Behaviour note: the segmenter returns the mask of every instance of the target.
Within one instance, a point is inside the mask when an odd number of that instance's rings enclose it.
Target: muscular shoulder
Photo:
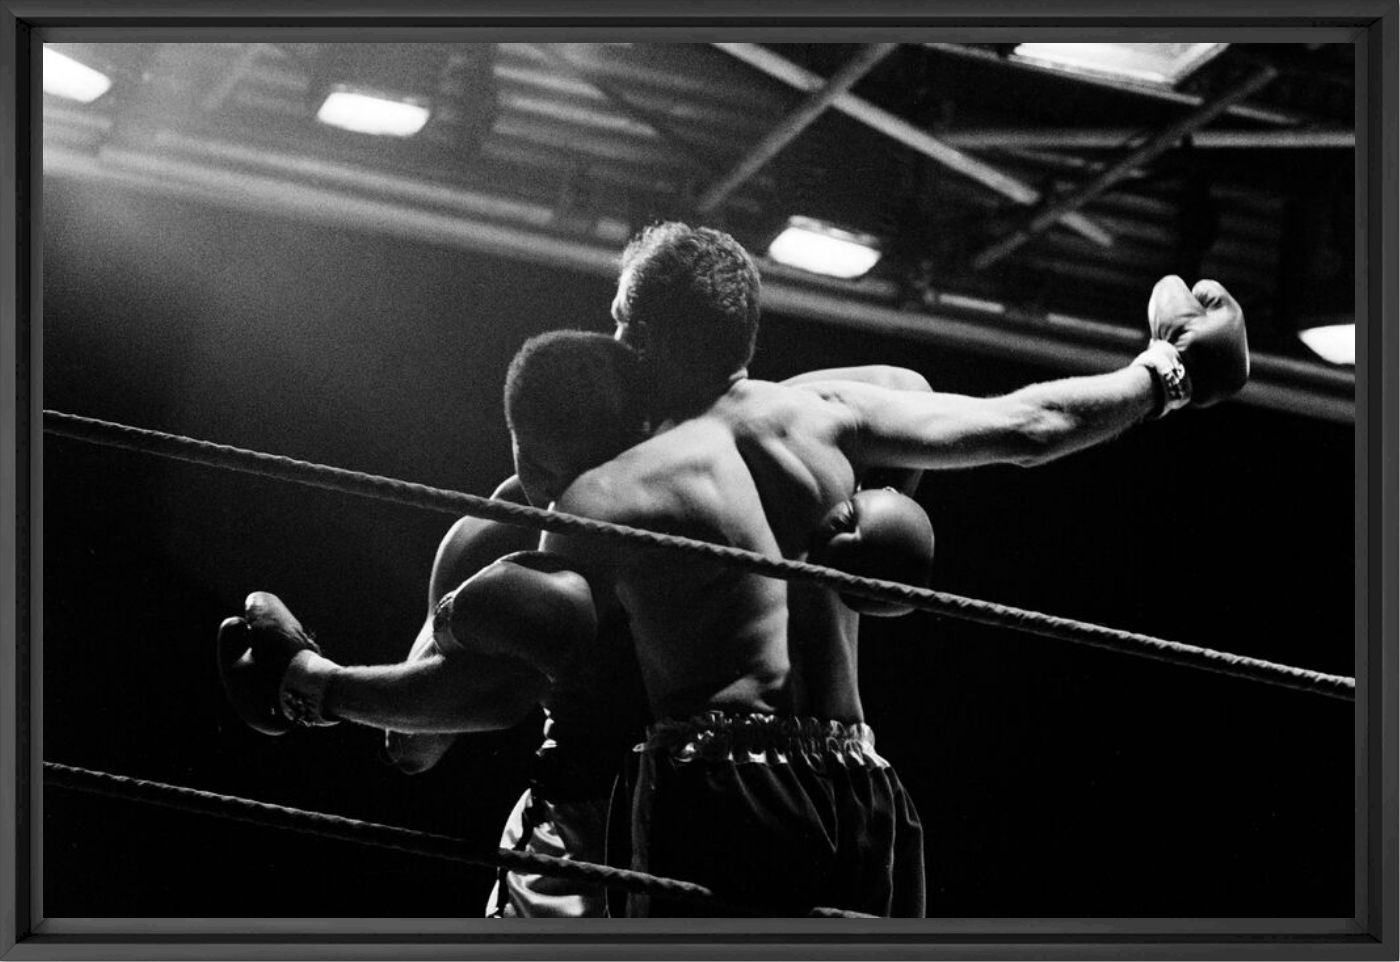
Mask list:
[[[794,434],[834,441],[850,430],[857,422],[855,410],[847,401],[845,390],[850,387],[860,387],[859,383],[836,380],[814,380],[794,383],[750,382],[743,394],[735,397],[731,413],[738,435],[786,437]]]
[[[653,503],[666,487],[657,483],[656,476],[664,477],[669,473],[659,469],[667,454],[667,446],[645,442],[609,462],[588,471],[578,477],[559,498],[555,505],[556,511],[623,524],[637,524],[654,512]]]
[[[646,507],[655,494],[639,483],[632,472],[612,462],[580,475],[557,500],[553,507],[556,512],[588,519],[635,527],[651,527],[652,512]],[[627,553],[621,544],[612,540],[551,531],[544,536],[541,545],[544,550],[566,557],[593,585],[600,609],[611,606],[613,600],[604,586],[614,583],[626,567]]]
[[[604,520],[614,513],[616,499],[613,493],[617,491],[622,481],[610,463],[586,472],[574,480],[554,504],[554,509],[559,512]]]
[[[933,389],[924,375],[910,369],[891,365],[866,365],[857,367],[833,368],[807,372],[785,380],[783,385],[796,386],[838,381],[863,383],[894,390],[906,390],[927,392]]]

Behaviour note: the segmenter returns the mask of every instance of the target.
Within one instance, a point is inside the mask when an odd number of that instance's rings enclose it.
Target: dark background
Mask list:
[[[867,624],[862,644],[863,696],[881,748],[915,795],[927,830],[931,916],[1352,916],[1354,707],[1344,702],[918,614]],[[411,242],[314,227],[51,178],[44,187],[44,407],[483,494],[511,470],[499,395],[505,363],[525,336],[559,326],[607,329],[608,281]],[[462,739],[436,771],[408,778],[377,762],[380,733],[347,725],[270,740],[245,729],[223,702],[214,666],[214,630],[252,588],[276,591],[342,663],[399,660],[424,616],[428,568],[450,517],[48,437],[44,446],[44,758],[69,764],[455,835],[492,845],[523,782],[538,726]],[[938,531],[937,588],[1325,671],[1353,673],[1353,428],[1230,403],[1139,428],[1109,445],[1039,469],[994,468],[929,476],[919,494]],[[49,788],[44,801],[46,916],[479,916],[491,872]],[[1051,376],[1049,372],[767,315],[752,374],[775,380],[810,368],[871,362],[902,362],[946,390],[988,395]]]

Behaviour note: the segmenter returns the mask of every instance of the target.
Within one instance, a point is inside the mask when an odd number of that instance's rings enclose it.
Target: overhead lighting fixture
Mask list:
[[[843,279],[853,279],[868,273],[880,259],[881,254],[874,237],[847,231],[808,217],[792,217],[785,228],[769,246],[767,253],[776,262],[810,272]]]
[[[392,99],[343,87],[338,87],[329,91],[316,114],[317,120],[328,125],[364,134],[404,137],[410,137],[422,130],[430,117],[430,108],[424,104],[408,100]]]
[[[1101,77],[1108,77],[1161,86],[1172,86],[1224,50],[1229,45],[1222,43],[1023,43],[1017,45],[1011,55],[1014,59],[1052,69]]]
[[[111,88],[112,82],[108,76],[64,54],[45,46],[43,50],[43,79],[42,84],[44,92],[83,103],[89,103],[99,98]]]
[[[1355,365],[1355,326],[1354,322],[1324,325],[1300,330],[1298,336],[1307,347],[1328,362],[1340,365]]]
[[[307,92],[309,107],[319,122],[356,133],[403,139],[422,133],[435,143],[447,143],[468,127],[472,138],[480,134],[474,127],[489,130],[494,118],[496,95],[494,87],[494,44],[405,43],[352,43],[319,44],[310,56],[312,70]]]

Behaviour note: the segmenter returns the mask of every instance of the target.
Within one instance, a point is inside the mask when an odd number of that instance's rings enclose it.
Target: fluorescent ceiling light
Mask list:
[[[318,111],[317,119],[323,123],[360,133],[404,137],[412,136],[423,128],[430,116],[427,106],[400,100],[393,100],[345,89],[335,89],[330,92]]]
[[[1334,364],[1355,365],[1355,323],[1346,323],[1322,326],[1301,330],[1298,335],[1305,345],[1325,360]]]
[[[112,82],[106,75],[46,46],[43,51],[43,92],[89,104],[110,89]]]
[[[792,217],[787,226],[770,245],[767,254],[776,262],[811,272],[844,279],[856,278],[868,272],[880,259],[881,253],[875,246],[874,238],[842,230],[809,218]]]
[[[1221,43],[1022,43],[1015,48],[1013,55],[1016,59],[1059,70],[1119,78],[1137,82],[1168,86],[1173,85],[1223,50],[1228,45]]]

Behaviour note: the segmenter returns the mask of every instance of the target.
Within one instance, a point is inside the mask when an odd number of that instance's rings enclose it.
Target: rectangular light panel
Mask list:
[[[1141,83],[1172,86],[1220,52],[1228,45],[1221,43],[1024,43],[1018,45],[1013,54],[1016,59],[1050,68],[1105,77],[1114,77]]]
[[[409,137],[419,132],[425,125],[429,117],[429,110],[426,106],[398,100],[393,100],[346,89],[337,89],[330,92],[318,110],[317,119],[323,123],[359,133],[400,137]]]
[[[1355,323],[1327,325],[1301,330],[1298,335],[1305,345],[1322,358],[1334,364],[1355,365]]]
[[[42,83],[44,92],[83,103],[91,103],[111,88],[111,81],[106,75],[46,46],[43,50]]]
[[[881,257],[873,238],[845,231],[809,218],[792,217],[788,225],[769,246],[768,256],[778,263],[815,273],[843,279],[857,278],[871,270]]]

